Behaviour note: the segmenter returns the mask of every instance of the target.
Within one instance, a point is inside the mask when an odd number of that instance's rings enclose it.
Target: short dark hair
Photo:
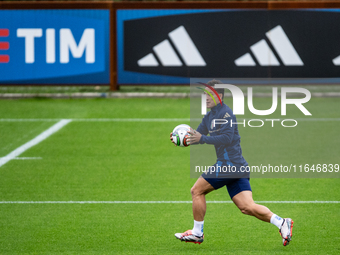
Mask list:
[[[214,87],[216,83],[217,84],[222,84],[224,83],[219,80],[214,79],[209,81],[206,83],[210,86]],[[224,88],[214,88],[218,94],[222,94],[222,101],[224,97]]]

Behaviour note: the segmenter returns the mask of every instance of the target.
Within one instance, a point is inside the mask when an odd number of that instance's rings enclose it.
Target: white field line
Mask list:
[[[42,157],[17,157],[13,158],[13,160],[31,160],[42,159]]]
[[[59,130],[73,120],[67,119],[63,119],[48,129],[46,130],[30,141],[19,147],[7,155],[7,156],[0,158],[0,167],[7,163],[9,161],[16,158],[18,156],[30,148],[34,146],[44,140],[51,135]]]
[[[0,204],[190,204],[193,202],[191,201],[0,201]],[[340,204],[340,201],[254,201],[257,203],[262,204],[260,203],[267,204]],[[230,201],[206,201],[207,203],[220,204],[231,204],[234,202]]]
[[[200,121],[203,119],[199,119],[193,118],[195,119],[185,118],[93,118],[85,119],[79,118],[75,118],[73,119],[69,119],[69,120],[77,122],[183,122],[196,121]],[[1,118],[0,122],[53,122],[63,120],[61,119],[7,119]],[[295,120],[300,121],[340,121],[340,118],[295,118]],[[238,116],[237,116],[238,120],[242,120],[245,119]],[[246,118],[245,120],[251,120]]]
[[[294,120],[301,121],[340,121],[340,118],[297,118]]]

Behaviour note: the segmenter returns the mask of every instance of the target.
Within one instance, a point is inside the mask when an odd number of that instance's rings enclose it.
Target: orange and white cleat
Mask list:
[[[283,239],[283,246],[287,246],[290,242],[292,237],[293,221],[291,218],[285,218],[283,222],[279,231],[280,234]]]
[[[197,236],[192,234],[192,230],[187,230],[186,232],[182,233],[176,233],[175,236],[178,239],[182,241],[189,242],[197,244],[197,243],[200,244],[204,241],[204,235],[200,236]]]

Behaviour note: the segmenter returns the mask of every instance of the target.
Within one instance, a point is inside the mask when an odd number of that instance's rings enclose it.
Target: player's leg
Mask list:
[[[197,243],[202,243],[204,239],[203,232],[204,218],[206,211],[206,202],[205,195],[214,190],[214,187],[207,181],[204,178],[200,177],[196,182],[191,189],[192,201],[192,205],[194,220],[194,226],[192,230],[188,230],[183,233],[176,233],[175,236],[182,241]]]
[[[194,219],[196,221],[203,221],[206,211],[206,202],[205,195],[214,190],[214,188],[208,181],[201,177],[196,181],[196,182],[191,189],[192,202],[192,206]]]
[[[259,219],[266,222],[270,222],[270,220],[273,214],[267,207],[255,203],[252,197],[252,192],[248,190],[239,193],[235,195],[232,199],[236,206],[240,209],[242,213],[249,215],[254,216]]]
[[[248,186],[246,182],[250,183],[248,179],[244,179],[234,184],[234,189],[228,186],[228,190],[231,195],[232,199],[236,206],[240,209],[242,213],[249,215],[254,216],[262,221],[269,222],[277,226],[281,235],[283,239],[283,244],[284,246],[288,245],[291,239],[292,235],[293,221],[289,218],[284,219],[273,213],[266,207],[255,203],[252,197],[252,192]],[[241,191],[237,193],[237,194],[231,194],[232,190],[236,193],[235,190]]]

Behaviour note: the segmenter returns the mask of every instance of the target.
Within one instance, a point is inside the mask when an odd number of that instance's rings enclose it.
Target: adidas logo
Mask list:
[[[206,63],[192,40],[183,25],[168,33],[170,39],[186,66],[206,66]],[[162,66],[170,67],[171,66],[176,67],[184,65],[181,60],[176,53],[174,49],[168,39],[166,39],[153,47],[153,50],[155,53]],[[153,53],[149,53],[149,54],[145,56],[137,61],[138,66],[145,67],[152,67],[159,66],[159,63],[155,57]]]
[[[304,64],[290,41],[288,37],[280,25],[279,25],[267,32],[266,35],[282,62],[286,66],[303,66]],[[252,45],[250,49],[257,61],[261,66],[280,66],[280,63],[276,57],[267,43],[266,40],[263,39],[258,42]],[[250,53],[246,53],[234,61],[237,66],[256,66],[256,64]],[[340,62],[340,55],[337,61]]]
[[[340,54],[339,56],[333,59],[332,61],[335,66],[340,66]]]

